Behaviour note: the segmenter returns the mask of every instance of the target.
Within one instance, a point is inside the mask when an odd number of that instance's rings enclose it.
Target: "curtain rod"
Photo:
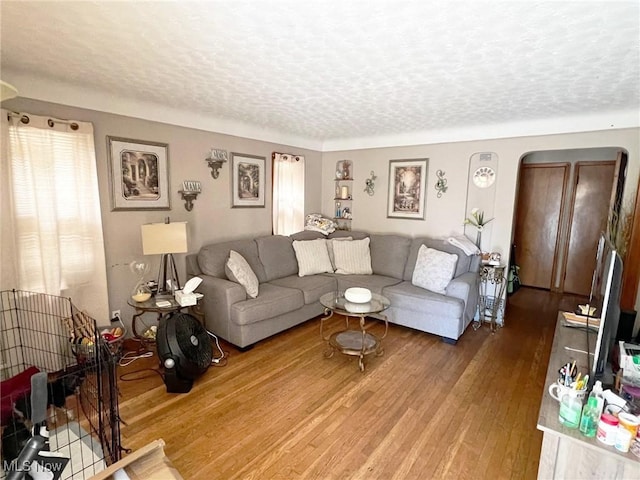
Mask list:
[[[47,121],[48,126],[52,128],[54,127],[56,123],[65,124],[69,125],[72,131],[78,130],[79,126],[76,122],[65,120],[56,119],[55,121],[50,118]],[[10,119],[11,117],[20,118],[20,122],[24,124],[30,124],[30,119],[28,115],[15,112],[8,112],[7,118]]]
[[[275,155],[288,155],[295,158],[296,161],[299,161],[301,156],[301,155],[292,154],[290,153],[276,152],[272,152],[272,160],[276,159],[275,158]]]

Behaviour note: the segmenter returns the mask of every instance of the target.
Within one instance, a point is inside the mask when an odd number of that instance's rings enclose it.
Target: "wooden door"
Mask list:
[[[595,269],[597,245],[600,235],[605,229],[611,201],[613,184],[616,170],[616,161],[604,161],[602,162],[578,162],[576,165],[573,197],[563,290],[570,293],[588,296],[591,289],[592,276]]]
[[[570,169],[569,163],[550,163],[546,164],[523,164],[520,173],[519,191],[516,213],[516,224],[514,241],[516,246],[516,261],[520,268],[520,280],[523,285],[548,289],[552,288],[556,262],[556,254],[559,235],[560,217]]]

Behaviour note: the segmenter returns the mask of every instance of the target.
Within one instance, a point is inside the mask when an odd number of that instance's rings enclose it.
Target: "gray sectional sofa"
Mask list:
[[[246,348],[261,340],[322,314],[324,310],[318,299],[325,293],[355,286],[364,287],[389,298],[392,306],[385,312],[390,322],[440,336],[446,341],[455,343],[473,319],[477,306],[479,256],[468,256],[461,250],[442,239],[416,238],[392,234],[378,234],[350,231],[337,231],[327,237],[315,231],[305,231],[289,236],[274,235],[242,239],[203,246],[199,252],[187,256],[187,276],[199,276],[204,280],[196,290],[203,294],[202,307],[207,328],[220,337],[241,348]],[[340,237],[348,236],[356,240],[370,237],[372,275],[350,275],[326,273],[300,277],[292,241]],[[419,249],[423,244],[428,247],[458,255],[454,277],[446,288],[445,294],[438,294],[413,285],[411,281]],[[234,250],[244,257],[259,279],[259,295],[255,298],[249,298],[243,286],[228,279],[224,269],[230,250]]]

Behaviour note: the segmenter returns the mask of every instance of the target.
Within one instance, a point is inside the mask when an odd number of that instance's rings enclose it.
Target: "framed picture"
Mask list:
[[[127,210],[170,210],[169,170],[168,159],[168,145],[163,143],[150,142],[107,136],[109,165],[110,171],[112,211]]]
[[[265,207],[265,157],[261,157],[236,153],[232,153],[232,208],[254,208]]]
[[[390,160],[389,165],[388,205],[387,218],[420,219],[425,219],[425,207],[426,185],[427,169],[428,159],[413,159],[409,160]]]

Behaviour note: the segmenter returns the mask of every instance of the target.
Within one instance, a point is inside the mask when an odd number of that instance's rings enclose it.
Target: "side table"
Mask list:
[[[136,312],[132,318],[132,332],[134,337],[139,340],[146,341],[153,341],[153,340],[145,337],[138,333],[137,326],[137,322],[142,315],[146,313],[157,313],[157,317],[158,321],[166,314],[180,311],[183,307],[172,298],[162,298],[162,300],[170,301],[171,305],[166,307],[159,307],[155,304],[158,299],[151,297],[150,299],[144,302],[137,302],[130,298],[128,299],[127,303],[134,308]]]
[[[506,265],[502,264],[499,265],[481,264],[479,274],[480,278],[478,303],[479,321],[474,325],[474,329],[478,329],[483,322],[489,321],[491,326],[491,332],[496,333],[498,316],[501,312],[504,318],[503,296],[506,288],[507,282],[505,275]]]

